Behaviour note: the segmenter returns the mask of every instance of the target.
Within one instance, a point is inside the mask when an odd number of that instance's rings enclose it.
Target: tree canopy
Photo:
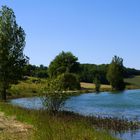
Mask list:
[[[59,75],[67,72],[68,73],[77,73],[79,70],[79,62],[77,62],[78,60],[78,58],[74,56],[71,52],[66,52],[62,51],[59,55],[56,56],[54,60],[50,63],[48,71],[50,77],[55,77]]]
[[[18,82],[18,80],[22,78],[23,72],[23,68],[26,63],[27,63],[28,59],[23,53],[23,52],[25,45],[25,33],[23,29],[16,23],[16,18],[14,13],[12,9],[11,9],[6,6],[2,6],[2,8],[0,11],[0,86],[1,98],[4,100],[6,100],[6,90],[11,86],[9,85],[14,84]]]
[[[48,67],[47,67],[43,65],[38,66],[29,64],[27,64],[24,68],[25,77],[26,76],[30,76],[40,78],[48,78]]]

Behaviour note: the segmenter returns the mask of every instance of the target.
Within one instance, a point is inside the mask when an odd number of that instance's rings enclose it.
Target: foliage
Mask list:
[[[101,85],[100,80],[100,75],[98,74],[97,73],[94,80],[95,86],[96,93],[97,92],[101,91],[100,90]]]
[[[6,90],[11,86],[9,85],[14,84],[18,82],[18,80],[22,78],[23,72],[23,68],[26,63],[27,63],[28,59],[23,53],[23,51],[25,44],[25,33],[23,29],[19,26],[18,26],[16,22],[16,18],[12,9],[11,9],[6,6],[2,6],[2,8],[0,11],[0,86],[1,98],[4,100],[6,100]]]
[[[107,64],[96,65],[94,64],[79,64],[79,71],[75,73],[78,74],[79,77],[81,82],[83,82],[92,83],[95,79],[95,77],[97,73],[100,75],[100,80],[101,84],[109,84],[109,83],[106,77],[107,72],[108,68],[109,65]],[[48,78],[49,76],[48,72],[48,68],[45,66],[41,67],[43,66],[39,65],[41,66],[37,66],[29,64],[27,66],[26,64],[25,71],[25,75],[27,76],[31,76],[41,78]],[[140,70],[138,70],[131,68],[125,68],[124,66],[123,71],[123,75],[126,79],[127,78],[137,75],[140,75]]]
[[[99,74],[100,76],[100,80],[101,84],[109,84],[109,83],[106,77],[109,65],[107,64],[96,65],[94,64],[80,64],[80,72],[78,74],[80,78],[80,81],[83,82],[92,83],[95,79],[96,74]],[[128,78],[136,75],[140,75],[140,70],[135,70],[137,69],[123,67],[123,77]]]
[[[140,70],[137,70],[133,68],[128,68],[124,67],[123,74],[124,77],[127,78],[131,78],[131,77],[140,75]]]
[[[103,65],[88,64],[80,64],[80,71],[79,73],[80,81],[85,82],[92,83],[95,79],[96,74],[98,73],[100,76],[100,82],[103,84],[108,84],[108,82],[106,78],[106,74],[108,66],[109,65],[101,64]]]
[[[126,87],[125,86],[123,78],[123,59],[116,56],[114,56],[110,65],[109,66],[107,74],[107,78],[111,85],[114,90],[122,90]]]
[[[41,78],[48,78],[48,68],[47,67],[43,65],[37,66],[29,64],[25,66],[24,69],[24,75],[29,76]]]
[[[80,69],[81,69],[79,74],[80,80],[80,81],[85,82],[91,82],[89,83],[93,82],[94,76],[96,72],[96,65],[92,64],[94,65],[90,64],[80,64]]]
[[[46,105],[48,110],[55,113],[55,112],[59,111],[62,106],[63,106],[65,101],[67,98],[66,94],[64,93],[61,85],[59,82],[59,79],[57,78],[53,79],[51,79],[48,84],[47,88],[45,90],[46,94],[46,98],[45,96],[43,101],[44,105]]]
[[[61,87],[61,89],[66,91],[67,90],[79,90],[80,88],[80,82],[77,76],[77,75],[70,73],[66,73],[62,74],[57,77],[59,84]]]
[[[74,74],[68,73],[63,74],[56,77],[58,78],[54,78],[50,80],[46,89],[47,94],[46,95],[46,99],[45,97],[44,102],[48,108],[48,110],[55,112],[59,111],[64,104],[65,101],[68,97],[67,91],[71,90],[80,89],[80,83],[76,76]]]
[[[62,51],[59,55],[56,56],[54,60],[50,63],[48,71],[50,77],[57,77],[59,75],[67,72],[68,73],[77,73],[79,70],[79,63],[77,62],[78,60],[78,58],[74,56],[71,52],[66,52]]]

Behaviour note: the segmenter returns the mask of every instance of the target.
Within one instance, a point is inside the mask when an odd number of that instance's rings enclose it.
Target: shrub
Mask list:
[[[80,89],[80,83],[77,77],[73,74],[69,73],[65,73],[65,74],[60,75],[56,78],[55,79],[51,79],[49,82],[48,87],[46,90],[46,96],[43,101],[44,103],[47,107],[49,111],[56,112],[60,110],[64,104],[66,99],[69,97],[67,90],[71,90]]]
[[[57,79],[60,85],[61,89],[66,90],[79,90],[80,88],[80,82],[78,78],[75,74],[69,73],[65,73],[63,74],[58,76]]]
[[[46,95],[43,99],[43,103],[46,107],[47,106],[48,111],[56,113],[54,112],[56,112],[60,110],[60,109],[64,104],[64,103],[67,98],[66,94],[62,91],[64,90],[62,89],[60,84],[58,78],[50,80],[48,85],[47,88],[44,89],[46,93]]]

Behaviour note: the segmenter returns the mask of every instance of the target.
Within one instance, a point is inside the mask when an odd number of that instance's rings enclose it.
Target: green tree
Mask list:
[[[43,98],[43,104],[47,107],[48,111],[55,113],[60,110],[63,105],[64,105],[65,101],[68,97],[64,90],[63,91],[62,85],[58,82],[60,82],[60,79],[58,78],[54,78],[50,80],[48,84],[47,88],[45,88],[43,92],[46,92],[46,97]]]
[[[123,90],[125,87],[123,76],[123,59],[119,57],[115,56],[114,56],[110,65],[109,66],[107,74],[107,78],[112,87],[113,90]]]
[[[97,73],[95,76],[94,81],[95,85],[95,89],[97,93],[98,91],[99,93],[101,84],[100,79],[100,75]]]
[[[61,74],[64,73],[75,73],[79,71],[79,63],[77,62],[78,60],[78,58],[74,56],[71,52],[66,52],[62,51],[59,55],[56,56],[54,60],[50,63],[48,71],[50,77],[56,77]]]
[[[2,100],[6,100],[6,96],[7,90],[10,86],[12,84],[14,84],[18,82],[18,80],[22,78],[23,70],[24,65],[27,63],[28,59],[23,53],[23,51],[25,44],[25,33],[23,29],[19,26],[18,26],[16,22],[16,18],[12,9],[11,9],[6,6],[2,6],[2,8],[0,11],[0,88],[1,98]]]
[[[69,90],[73,90],[80,89],[80,83],[76,75],[71,73],[66,73],[59,75],[55,78],[51,78],[51,79],[48,83],[47,89],[46,87],[43,92],[46,92],[46,96],[43,101],[44,105],[46,105],[48,110],[55,113],[55,112],[59,111],[64,104],[66,99],[70,96],[69,91]]]

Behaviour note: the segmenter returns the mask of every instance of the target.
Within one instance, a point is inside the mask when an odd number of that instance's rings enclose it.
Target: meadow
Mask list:
[[[132,85],[135,86],[136,88],[140,88],[140,76],[134,76],[130,78],[126,78],[125,80],[126,84],[127,82],[130,87]]]

